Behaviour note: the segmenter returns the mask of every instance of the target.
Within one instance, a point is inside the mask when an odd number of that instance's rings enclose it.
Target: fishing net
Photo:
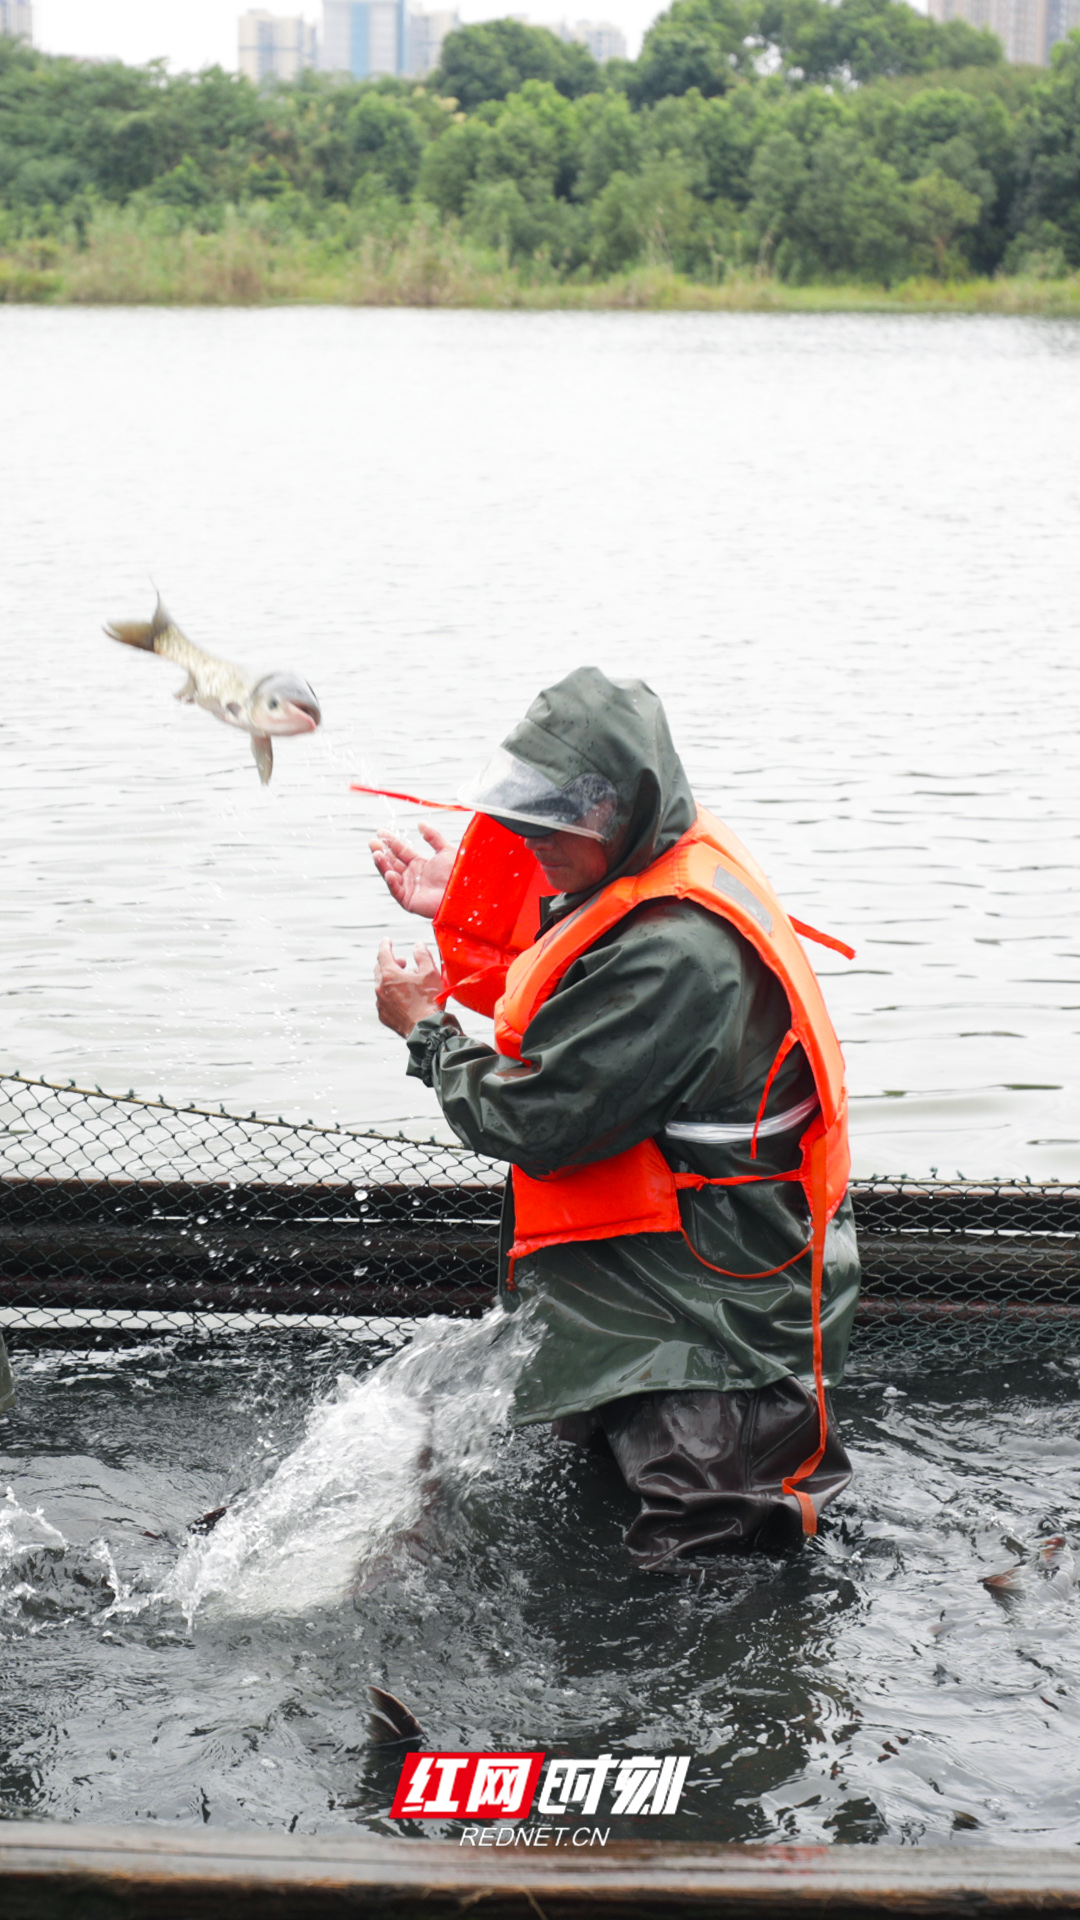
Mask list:
[[[458,1146],[373,1129],[364,1131],[229,1114],[14,1076],[0,1076],[0,1326],[14,1345],[31,1336],[128,1336],[170,1331],[210,1333],[268,1328],[339,1332],[377,1340],[389,1326],[429,1313],[476,1315],[491,1303],[503,1168]],[[1057,1183],[911,1181],[881,1178],[852,1184],[865,1277],[852,1353],[856,1366],[899,1355],[980,1358],[1038,1343],[1080,1347],[1080,1186]]]

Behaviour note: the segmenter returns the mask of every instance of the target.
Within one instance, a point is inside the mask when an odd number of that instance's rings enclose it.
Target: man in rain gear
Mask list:
[[[814,1313],[808,1199],[793,1170],[819,1107],[820,1079],[794,1035],[790,993],[748,934],[697,899],[660,896],[627,910],[577,955],[530,1017],[516,1058],[471,1038],[438,1003],[443,973],[422,947],[411,970],[383,942],[376,974],[380,1018],[408,1039],[409,1071],[433,1088],[452,1131],[475,1152],[510,1162],[543,1209],[546,1179],[602,1165],[648,1141],[677,1194],[676,1231],[597,1231],[547,1244],[515,1240],[514,1195],[508,1184],[501,1237],[500,1286],[507,1305],[531,1303],[543,1334],[516,1390],[515,1422],[550,1421],[558,1438],[608,1447],[643,1506],[626,1537],[634,1561],[651,1569],[725,1549],[793,1543],[851,1477],[847,1458],[825,1409],[824,1389],[841,1378],[860,1275],[850,1200],[832,1201]],[[599,900],[621,896],[612,883],[665,871],[664,858],[691,840],[698,812],[658,699],[642,681],[615,682],[585,667],[537,697],[467,802],[524,840],[546,876],[539,941]],[[433,918],[453,859],[436,834],[425,832],[434,853],[422,860],[392,836],[374,844],[377,865],[399,902]],[[743,885],[757,919],[772,920]],[[732,898],[741,884],[716,871]],[[819,1338],[815,1396],[814,1320]]]

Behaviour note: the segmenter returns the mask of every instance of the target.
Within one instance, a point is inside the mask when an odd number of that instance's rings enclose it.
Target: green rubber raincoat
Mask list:
[[[422,1020],[409,1037],[410,1071],[433,1087],[454,1134],[475,1152],[515,1164],[535,1176],[600,1160],[653,1136],[674,1168],[715,1176],[795,1168],[807,1118],[759,1140],[756,1163],[749,1160],[751,1133],[767,1075],[790,1022],[785,990],[746,940],[718,916],[689,901],[663,900],[635,909],[577,959],[524,1033],[522,1067],[466,1035],[449,1013]],[[513,1236],[513,1194],[508,1182],[501,1235],[500,1284],[507,1305],[533,1302],[544,1335],[516,1390],[515,1417],[519,1425],[588,1410],[631,1394],[683,1389],[754,1390],[791,1375],[813,1386],[809,1255],[771,1278],[753,1277],[790,1259],[810,1238],[803,1190],[793,1182],[686,1191],[679,1196],[683,1224],[700,1261],[680,1234],[641,1234],[551,1246],[515,1263],[515,1293],[505,1294],[506,1254]],[[657,698],[642,682],[612,683],[596,669],[580,669],[538,698],[504,745],[518,758],[568,782],[587,772],[601,773],[618,792],[617,858],[606,879],[641,871],[675,844],[693,821],[696,807]],[[822,1316],[826,1383],[841,1378],[858,1290],[859,1264],[849,1199],[828,1227]],[[767,1117],[781,1116],[814,1095],[813,1079],[801,1047],[793,1049],[770,1090]],[[668,1136],[666,1128],[705,1122],[731,1137],[705,1143]],[[581,893],[546,902],[545,926],[590,897]],[[722,1277],[702,1261],[744,1277]]]

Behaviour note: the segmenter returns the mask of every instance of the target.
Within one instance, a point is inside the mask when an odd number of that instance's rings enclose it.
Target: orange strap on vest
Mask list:
[[[725,919],[747,938],[784,986],[792,1012],[791,1024],[767,1077],[751,1140],[751,1158],[756,1158],[757,1135],[775,1076],[791,1048],[800,1043],[811,1067],[820,1109],[800,1141],[800,1166],[782,1174],[750,1174],[718,1179],[674,1173],[654,1139],[604,1160],[537,1179],[513,1168],[516,1229],[507,1284],[512,1288],[515,1261],[550,1245],[644,1232],[679,1232],[701,1261],[684,1230],[679,1205],[679,1190],[774,1180],[798,1181],[806,1194],[811,1220],[811,1242],[777,1267],[759,1275],[729,1274],[734,1278],[764,1278],[779,1273],[811,1253],[811,1303],[814,1375],[818,1416],[818,1446],[782,1486],[799,1503],[805,1533],[816,1532],[816,1509],[800,1485],[819,1465],[827,1442],[821,1315],[826,1228],[846,1192],[850,1167],[843,1060],[817,981],[789,919],[763,873],[731,831],[701,809],[696,822],[678,844],[643,873],[609,883],[510,962],[505,993],[496,1010],[496,1044],[503,1055],[521,1061],[524,1032],[578,956],[638,905],[664,897],[689,898]],[[826,935],[824,943],[849,952]]]

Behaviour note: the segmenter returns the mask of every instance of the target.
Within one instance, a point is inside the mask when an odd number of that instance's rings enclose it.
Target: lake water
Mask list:
[[[1075,760],[1080,327],[1004,320],[338,312],[0,312],[0,627],[5,959],[0,1064],[60,1079],[327,1121],[433,1123],[434,1108],[371,1013],[370,971],[379,936],[414,937],[369,867],[370,831],[413,816],[348,793],[349,778],[450,798],[542,685],[584,660],[649,679],[665,699],[696,790],[749,840],[794,912],[857,945],[853,966],[826,956],[821,973],[850,1062],[857,1171],[1078,1177],[1075,1099],[1080,978]],[[674,1583],[629,1571],[618,1540],[632,1504],[603,1462],[499,1425],[510,1379],[486,1321],[383,1327],[383,1344],[330,1333],[17,1354],[19,1401],[0,1427],[0,1815],[383,1831],[398,1768],[368,1749],[364,1693],[372,1679],[405,1696],[437,1748],[692,1754],[687,1794],[666,1838],[1075,1844],[1078,1713],[1076,1364],[1063,1354],[969,1371],[864,1356],[838,1398],[857,1475],[820,1536],[791,1562],[750,1557]],[[244,738],[171,701],[178,672],[104,640],[102,621],[150,614],[154,582],[191,638],[262,668],[295,665],[325,703],[321,734],[280,744],[272,786],[260,789]],[[1028,1563],[1016,1589],[996,1595],[979,1582],[1019,1558]],[[1071,1542],[1052,1569],[1036,1559],[1042,1536]],[[231,1512],[203,1539],[188,1524],[227,1502]]]
[[[857,1474],[820,1536],[791,1561],[739,1557],[683,1580],[630,1570],[618,1539],[635,1506],[610,1463],[555,1444],[541,1428],[508,1435],[495,1424],[506,1390],[484,1322],[427,1323],[419,1352],[401,1351],[379,1375],[363,1372],[373,1353],[339,1338],[294,1342],[263,1336],[202,1348],[163,1341],[119,1352],[21,1354],[18,1409],[0,1425],[0,1637],[5,1681],[0,1741],[0,1817],[143,1821],[311,1832],[359,1826],[384,1831],[401,1760],[368,1747],[366,1687],[373,1680],[406,1698],[435,1750],[692,1755],[678,1816],[612,1823],[613,1836],[766,1841],[1076,1845],[1080,1666],[1070,1548],[1053,1572],[1029,1565],[1015,1590],[997,1596],[980,1584],[1058,1530],[1077,1540],[1076,1364],[1043,1360],[1036,1369],[855,1376],[838,1397]],[[230,1501],[234,1510],[204,1539],[186,1533],[194,1517]]]
[[[370,830],[413,815],[348,793],[350,777],[450,799],[541,686],[584,660],[647,678],[663,696],[696,791],[748,840],[793,912],[852,941],[858,959],[820,967],[850,1065],[856,1171],[1077,1177],[1080,1150],[1074,1097],[1080,1005],[1076,795],[1080,327],[1025,320],[715,315],[545,315],[297,310],[260,312],[44,311],[0,308],[0,628],[5,960],[0,1065],[79,1082],[341,1122],[436,1117],[430,1096],[403,1076],[403,1048],[373,1020],[369,976],[378,939],[423,931],[393,907],[368,865]],[[263,669],[292,664],[312,681],[325,707],[321,734],[279,744],[273,785],[261,790],[244,737],[171,700],[179,672],[106,641],[102,621],[150,614],[154,582],[192,639]]]

